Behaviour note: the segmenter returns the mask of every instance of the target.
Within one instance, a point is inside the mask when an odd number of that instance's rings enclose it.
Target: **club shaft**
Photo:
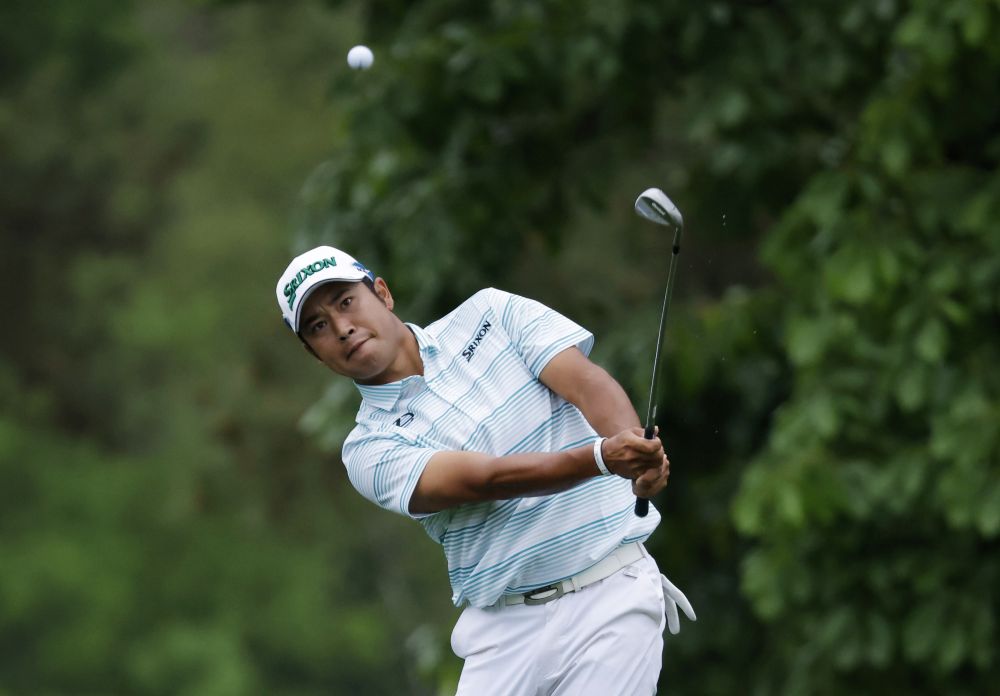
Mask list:
[[[654,358],[645,426],[647,431],[651,431],[655,423],[659,392],[658,388],[662,362],[660,358],[662,353],[666,322],[670,301],[671,301],[674,273],[679,253],[679,248],[675,245],[671,258],[661,311]]]
[[[658,387],[662,363],[660,359],[664,340],[666,321],[671,298],[676,266],[680,250],[681,229],[677,228],[675,235],[661,312],[655,349],[647,412],[644,431],[645,439],[654,439],[659,391]],[[648,499],[637,497],[634,511],[637,516],[644,517],[648,514]]]

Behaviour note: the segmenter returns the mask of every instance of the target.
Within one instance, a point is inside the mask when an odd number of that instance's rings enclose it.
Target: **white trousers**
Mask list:
[[[655,693],[661,662],[665,622],[663,593],[659,571],[649,554],[603,580],[542,605],[518,605],[480,609],[469,607],[462,612],[450,638],[453,651],[465,662],[458,687],[457,696],[647,696]]]

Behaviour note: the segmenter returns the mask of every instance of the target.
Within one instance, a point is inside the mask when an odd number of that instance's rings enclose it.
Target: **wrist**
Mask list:
[[[599,437],[595,439],[593,446],[593,454],[595,462],[599,471],[602,476],[608,476],[613,474],[607,467],[604,461],[603,456],[602,448],[604,441],[608,438]]]

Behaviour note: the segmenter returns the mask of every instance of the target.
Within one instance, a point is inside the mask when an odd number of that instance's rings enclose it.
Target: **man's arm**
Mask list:
[[[595,430],[603,436],[610,436],[627,428],[641,427],[639,417],[625,391],[604,369],[592,362],[578,348],[572,347],[560,352],[550,360],[540,373],[539,380],[554,392],[576,406]]]
[[[579,349],[572,347],[560,352],[548,362],[540,374],[539,380],[557,394],[576,406],[595,430],[603,436],[609,436],[623,429],[641,426],[639,417],[623,388],[604,369],[590,361]],[[664,454],[662,467],[651,469],[639,477],[633,479],[633,490],[639,497],[650,498],[666,486],[669,475],[669,461]]]
[[[431,513],[466,503],[545,495],[566,490],[589,478],[600,475],[591,445],[570,450],[547,453],[522,453],[497,457],[482,453],[462,451],[438,452],[428,461],[409,500],[409,511],[413,514]],[[634,427],[615,434],[603,443],[602,451],[605,464],[612,473],[633,480],[650,470],[659,471],[665,458],[659,439],[644,440],[642,428]]]

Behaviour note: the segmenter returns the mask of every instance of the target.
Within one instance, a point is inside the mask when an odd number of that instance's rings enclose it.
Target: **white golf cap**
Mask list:
[[[315,288],[323,284],[334,281],[358,282],[367,278],[374,283],[375,275],[347,253],[329,246],[319,246],[294,258],[279,279],[276,288],[276,296],[284,321],[295,333],[299,333],[299,324],[302,307],[308,297]]]

